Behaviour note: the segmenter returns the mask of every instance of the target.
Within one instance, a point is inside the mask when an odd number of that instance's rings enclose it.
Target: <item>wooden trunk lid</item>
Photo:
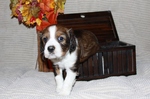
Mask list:
[[[81,29],[84,30],[88,30],[94,33],[97,37],[99,41],[100,42],[117,41],[119,41],[118,35],[116,29],[113,19],[112,15],[110,11],[102,11],[100,12],[93,12],[81,13],[67,14],[63,14],[58,16],[58,24],[60,24],[68,28],[71,28],[75,30]]]

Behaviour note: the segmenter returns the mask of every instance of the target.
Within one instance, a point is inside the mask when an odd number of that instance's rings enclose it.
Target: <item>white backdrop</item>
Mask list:
[[[35,67],[35,65],[37,54],[37,44],[36,39],[37,41],[36,32],[35,28],[31,29],[26,28],[23,24],[19,25],[18,22],[19,21],[15,18],[11,19],[11,12],[9,8],[10,0],[1,0],[0,3],[0,66],[17,66],[33,68]]]

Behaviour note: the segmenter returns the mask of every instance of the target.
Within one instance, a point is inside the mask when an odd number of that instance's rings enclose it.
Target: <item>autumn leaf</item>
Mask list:
[[[56,24],[57,14],[58,13],[55,13],[52,9],[52,11],[46,14],[46,16],[48,20],[48,22],[50,22],[52,24]]]
[[[18,1],[19,0],[9,0],[11,1],[10,6],[10,8],[12,11],[11,15],[14,16],[18,16],[16,12],[17,7],[19,6]]]
[[[35,17],[37,18],[38,16],[38,12],[39,14],[40,8],[38,7],[32,7],[31,10],[31,14]]]
[[[40,2],[40,8],[41,8],[43,12],[48,12],[52,9],[54,9],[55,4],[54,0],[42,0],[42,2]]]
[[[27,4],[28,4],[34,0],[22,0],[22,3]]]
[[[40,20],[42,19],[37,18],[36,21],[37,25],[40,26],[42,21]]]
[[[43,20],[41,23],[41,25],[36,25],[36,27],[37,31],[41,31],[45,29],[47,26],[52,25],[48,22]]]
[[[10,6],[10,10],[13,6],[14,7],[18,4],[18,0],[9,0],[11,1]]]
[[[64,8],[64,5],[66,1],[67,0],[57,0],[56,3],[56,5],[55,12],[59,13],[63,13],[64,11],[63,12]]]

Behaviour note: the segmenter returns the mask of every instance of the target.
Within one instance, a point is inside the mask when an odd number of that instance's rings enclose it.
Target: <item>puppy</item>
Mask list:
[[[61,95],[69,95],[75,82],[78,70],[78,64],[84,61],[90,56],[97,52],[99,49],[99,44],[97,38],[89,31],[81,30],[77,30],[73,31],[72,29],[69,29],[59,25],[54,25],[47,27],[42,33],[42,39],[44,46],[44,56],[52,61],[54,66],[54,71],[56,83],[57,86],[56,91]],[[64,80],[63,78],[63,74],[62,73],[65,68],[66,72],[66,76]]]

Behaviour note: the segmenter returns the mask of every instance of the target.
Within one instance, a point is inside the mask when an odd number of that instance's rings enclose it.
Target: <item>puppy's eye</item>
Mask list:
[[[60,42],[64,40],[65,39],[61,36],[59,37],[58,38],[59,43]]]
[[[48,39],[47,37],[43,37],[43,42],[46,43]]]

